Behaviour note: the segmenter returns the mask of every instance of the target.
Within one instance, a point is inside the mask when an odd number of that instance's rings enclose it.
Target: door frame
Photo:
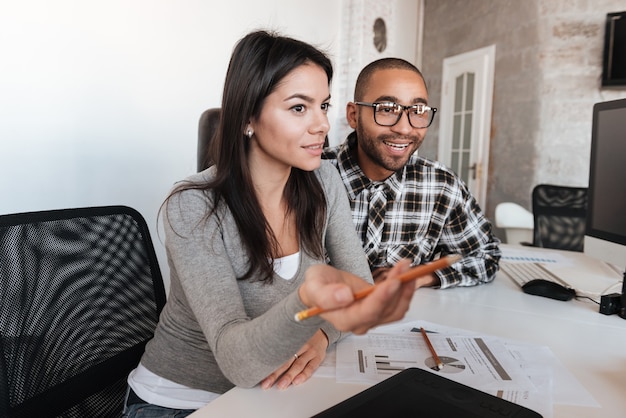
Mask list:
[[[470,165],[476,164],[476,182],[467,185],[480,206],[484,211],[487,199],[487,186],[489,162],[489,151],[491,135],[491,124],[493,96],[495,57],[496,46],[492,45],[446,58],[443,61],[441,115],[440,130],[438,145],[438,160],[447,165],[451,164],[452,131],[454,111],[454,92],[455,68],[474,65],[477,69],[475,83],[474,106],[475,112],[472,119]]]

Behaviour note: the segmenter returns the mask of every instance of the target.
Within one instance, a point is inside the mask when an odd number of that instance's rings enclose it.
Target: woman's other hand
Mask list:
[[[318,329],[316,333],[299,349],[297,353],[279,368],[261,382],[262,389],[268,389],[275,384],[278,389],[285,389],[291,385],[298,385],[309,379],[322,362],[324,360],[329,343],[328,339],[323,331]]]

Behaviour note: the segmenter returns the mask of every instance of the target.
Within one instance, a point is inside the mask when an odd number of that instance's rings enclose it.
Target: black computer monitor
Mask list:
[[[593,108],[592,134],[588,198],[588,210],[584,248],[584,252],[591,256],[615,265],[621,269],[626,269],[626,129],[626,99],[596,103]]]

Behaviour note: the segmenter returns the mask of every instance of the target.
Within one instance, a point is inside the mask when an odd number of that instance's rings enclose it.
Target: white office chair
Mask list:
[[[497,227],[505,230],[505,235],[506,243],[510,244],[533,243],[533,234],[534,222],[532,212],[513,202],[504,202],[497,205],[495,211],[495,222]]]

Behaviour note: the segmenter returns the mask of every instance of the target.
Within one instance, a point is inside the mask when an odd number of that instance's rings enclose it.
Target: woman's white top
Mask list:
[[[174,382],[159,376],[147,369],[140,363],[135,370],[130,373],[128,379],[128,384],[141,399],[148,403],[168,408],[179,409],[198,409],[202,407],[220,396],[220,394],[198,389],[191,388]],[[275,260],[274,265],[274,270],[278,276],[285,280],[291,280],[296,274],[299,264],[300,252],[295,253]]]

